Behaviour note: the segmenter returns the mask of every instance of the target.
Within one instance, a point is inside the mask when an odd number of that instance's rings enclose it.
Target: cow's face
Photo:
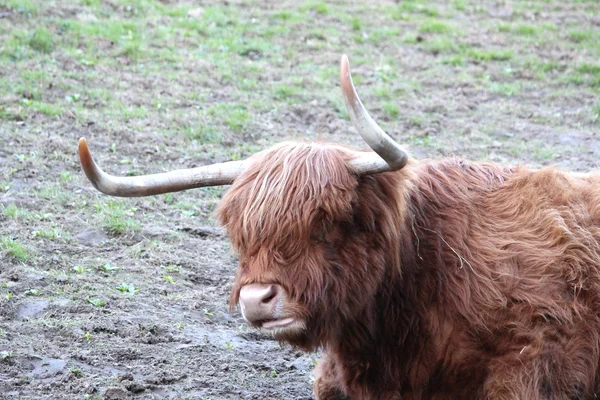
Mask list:
[[[96,188],[106,194],[125,197],[146,196],[179,191],[197,187],[233,184],[221,204],[219,216],[240,256],[240,265],[231,299],[233,305],[239,303],[244,316],[249,322],[278,338],[305,348],[313,348],[325,342],[349,320],[370,321],[365,300],[371,299],[382,279],[382,271],[391,263],[397,265],[398,235],[400,231],[402,197],[397,193],[409,155],[379,127],[364,108],[353,86],[347,57],[343,56],[340,65],[340,82],[349,116],[356,130],[374,152],[353,151],[336,145],[298,144],[285,144],[254,156],[251,160],[237,161],[134,177],[120,177],[109,175],[95,164],[84,138],[79,141],[79,155],[84,172]],[[382,174],[389,171],[400,171],[395,174]]]
[[[239,304],[241,313],[248,323],[275,337],[306,349],[317,347],[345,321],[358,318],[363,309],[365,298],[372,296],[381,280],[384,260],[374,260],[382,254],[369,254],[369,249],[379,249],[387,246],[377,242],[379,236],[368,231],[374,228],[363,226],[363,219],[375,220],[370,210],[360,210],[363,205],[358,196],[371,194],[361,193],[358,176],[349,169],[347,160],[353,155],[342,148],[313,144],[285,144],[255,156],[251,166],[234,183],[222,200],[219,212],[220,222],[226,226],[234,247],[239,254],[239,267],[231,297],[232,305]],[[371,266],[372,261],[381,268]]]

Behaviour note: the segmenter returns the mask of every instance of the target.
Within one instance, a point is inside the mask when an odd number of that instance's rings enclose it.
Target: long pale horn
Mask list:
[[[231,184],[236,177],[246,168],[246,163],[242,161],[234,161],[209,165],[190,169],[184,169],[150,175],[127,177],[118,177],[107,174],[97,166],[92,157],[85,138],[80,138],[79,143],[79,154],[82,167],[86,175],[96,189],[108,195],[123,197],[141,197],[180,191],[193,188]]]
[[[389,167],[388,170],[398,170],[404,167],[408,160],[408,154],[393,139],[384,132],[370,116],[364,107],[356,92],[351,76],[349,66],[349,62],[347,56],[343,55],[341,59],[340,68],[340,77],[342,90],[346,107],[348,111],[351,121],[367,144],[386,162]],[[383,172],[379,169],[376,171],[367,171],[363,173],[370,173]]]

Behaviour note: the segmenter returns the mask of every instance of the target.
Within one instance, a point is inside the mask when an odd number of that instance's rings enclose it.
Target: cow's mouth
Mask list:
[[[277,319],[263,321],[261,327],[261,328],[266,330],[279,329],[284,328],[291,325],[295,320],[294,318],[290,317],[287,318]]]
[[[271,335],[277,338],[278,337],[280,338],[287,337],[290,335],[294,336],[301,333],[306,330],[305,323],[301,320],[291,317],[287,317],[285,318],[266,320],[261,323],[260,329],[263,333]]]

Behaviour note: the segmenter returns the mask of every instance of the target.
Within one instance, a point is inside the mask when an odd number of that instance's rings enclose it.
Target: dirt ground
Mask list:
[[[476,160],[586,171],[597,167],[600,149],[600,7],[596,0],[482,1],[262,1],[88,0],[70,1],[0,0],[0,399],[311,399],[311,371],[320,356],[285,347],[247,328],[238,311],[227,306],[237,259],[213,214],[226,188],[208,188],[144,199],[111,199],[92,189],[80,170],[76,151],[77,139],[85,135],[99,164],[112,173],[129,176],[242,158],[281,140],[323,140],[364,147],[344,112],[337,74],[340,54],[348,53],[359,94],[376,119],[398,142],[406,144],[415,158],[439,158],[452,155]]]

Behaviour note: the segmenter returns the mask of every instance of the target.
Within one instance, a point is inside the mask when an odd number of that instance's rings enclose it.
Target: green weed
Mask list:
[[[315,12],[318,14],[325,15],[329,13],[329,8],[325,2],[315,1],[308,1],[304,3],[300,9],[304,11],[310,10]]]
[[[14,258],[22,261],[26,261],[29,257],[30,252],[26,246],[15,240],[11,238],[7,237],[0,237],[0,250],[7,255]]]
[[[126,208],[123,204],[111,199],[104,203],[101,203],[94,206],[99,216],[102,220],[102,226],[107,232],[118,235],[135,232],[139,230],[139,224],[136,220],[132,218],[135,214],[135,208]]]
[[[53,49],[53,40],[52,36],[48,30],[44,28],[37,28],[33,33],[30,38],[28,42],[29,46],[34,50],[44,53],[50,53]]]
[[[138,293],[139,291],[133,284],[129,284],[123,283],[115,289],[119,291],[119,292],[128,294],[131,296],[132,296]]]
[[[428,19],[421,24],[419,28],[419,32],[424,33],[446,33],[451,31],[452,29],[451,25],[443,21],[436,19]]]

